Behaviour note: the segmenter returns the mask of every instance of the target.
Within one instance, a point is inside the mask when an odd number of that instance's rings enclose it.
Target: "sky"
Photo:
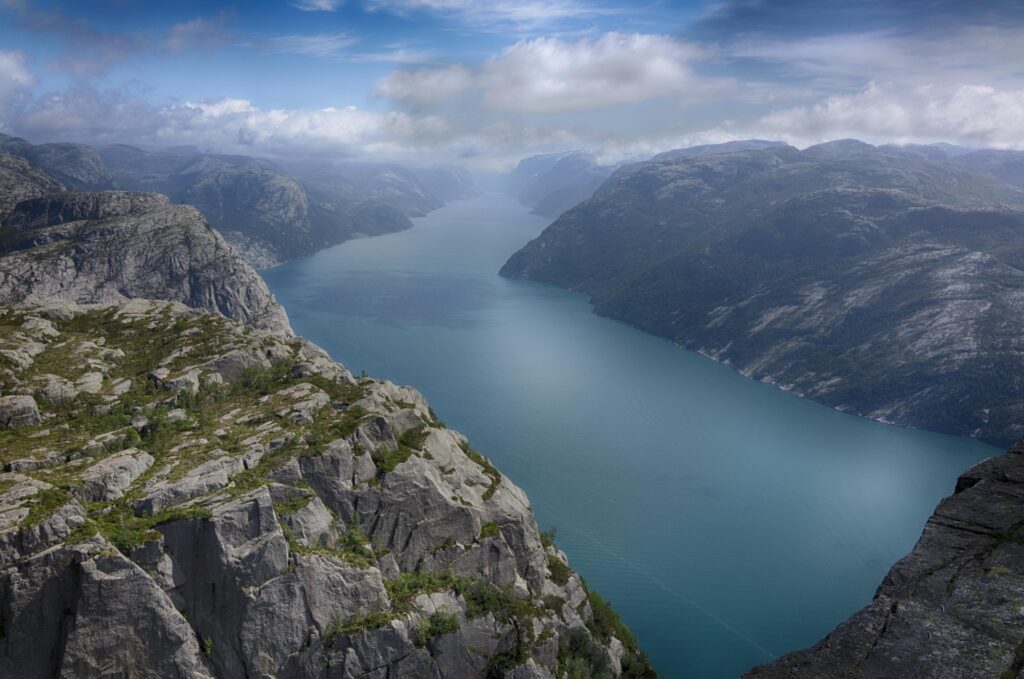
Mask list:
[[[722,0],[486,0],[274,0],[270,1],[0,0],[0,131],[40,142],[128,143],[149,148],[192,145],[206,151],[273,157],[386,160],[421,166],[457,163],[499,170],[530,154],[574,149],[591,152],[608,164],[645,157],[671,148],[749,138],[784,140],[799,147],[848,136],[874,143],[951,143],[977,147],[1024,149],[1024,2],[1013,0]]]

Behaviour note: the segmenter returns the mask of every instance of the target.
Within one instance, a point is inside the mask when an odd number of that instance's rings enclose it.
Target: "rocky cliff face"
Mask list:
[[[751,670],[747,677],[772,678],[843,679],[889,677],[908,677],[954,679],[969,677],[1017,678],[1024,674],[1024,619],[1021,614],[1024,573],[1021,568],[1024,550],[1024,446],[1017,446],[1004,456],[983,461],[966,472],[957,483],[955,494],[942,501],[925,527],[923,535],[911,553],[895,565],[880,586],[873,602],[851,617],[813,648],[787,655],[777,661]]]
[[[199,677],[452,677],[653,676],[631,637],[608,607],[566,565],[565,556],[539,534],[526,496],[458,433],[443,427],[417,391],[370,379],[356,379],[316,347],[289,334],[255,329],[181,304],[140,301],[87,307],[62,302],[0,309],[0,553],[0,675],[25,677],[152,676]]]
[[[32,144],[23,139],[0,134],[0,151],[21,157],[60,182],[69,189],[83,191],[91,191],[115,188],[113,177],[94,148],[83,144],[61,143]]]
[[[87,303],[118,301],[133,298],[177,300],[264,328],[288,331],[287,316],[260,278],[205,221],[194,207],[170,205],[166,197],[155,194],[123,192],[93,193],[67,193],[21,202],[8,217],[0,234],[0,304],[58,299]]]
[[[619,170],[587,201],[569,211],[506,263],[501,274],[552,283],[590,295],[598,311],[733,365],[746,374],[839,408],[891,422],[980,438],[1007,445],[1024,435],[1024,349],[1019,340],[1024,328],[1024,192],[990,173],[978,171],[938,148],[875,147],[848,139],[799,151],[789,146],[753,143],[679,151]]]
[[[356,183],[342,177],[323,186],[315,179],[298,179],[270,161],[245,156],[204,154],[193,152],[152,152],[125,145],[112,145],[99,150],[120,187],[165,193],[174,201],[194,205],[249,263],[258,267],[269,267],[289,259],[305,255],[360,235],[376,235],[409,228],[412,224],[402,212],[410,197],[415,204],[421,199],[419,187],[398,183],[387,193],[371,181]],[[431,201],[426,209],[439,206]]]
[[[65,187],[59,182],[21,157],[0,152],[0,222],[21,201],[56,192],[64,191]]]

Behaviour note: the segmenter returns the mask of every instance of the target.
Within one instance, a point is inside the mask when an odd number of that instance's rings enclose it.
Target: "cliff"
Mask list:
[[[58,299],[84,303],[110,302],[138,298],[173,300],[214,311],[261,328],[288,331],[287,317],[261,279],[205,220],[194,207],[170,204],[165,196],[148,193],[114,192],[80,193],[67,192],[20,202],[0,228],[0,304]]]
[[[13,155],[0,152],[0,221],[21,201],[66,190],[62,184],[23,158]]]
[[[754,668],[745,676],[768,679],[777,678],[840,679],[898,677],[957,679],[964,677],[987,677],[1012,679],[1024,673],[1024,619],[1021,615],[1021,593],[1024,587],[1024,449],[1020,443],[1003,456],[986,460],[969,469],[958,481],[955,494],[940,503],[912,552],[893,566],[879,588],[873,602],[847,620],[814,647],[788,655],[772,663]]]
[[[1019,338],[1024,332],[1024,191],[933,147],[876,147],[847,139],[805,149],[754,142],[684,150],[620,169],[590,199],[568,211],[506,262],[501,274],[554,284],[589,295],[598,314],[615,318],[736,367],[745,374],[843,410],[898,424],[969,436],[1006,446],[1024,435],[1024,354]]]
[[[567,566],[565,556],[539,534],[527,497],[459,434],[440,423],[417,391],[372,379],[356,379],[318,348],[285,332],[257,329],[176,302],[137,301],[86,306],[61,301],[0,309],[0,519],[0,675],[22,677],[155,676],[196,677],[450,677],[653,676],[631,636],[611,610]]]

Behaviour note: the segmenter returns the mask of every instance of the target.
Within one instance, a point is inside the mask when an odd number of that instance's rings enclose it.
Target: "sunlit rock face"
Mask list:
[[[112,670],[132,676],[230,677],[485,676],[553,677],[584,670],[603,676],[654,676],[627,629],[567,566],[565,556],[539,533],[526,496],[458,433],[441,425],[418,391],[351,374],[314,345],[279,329],[260,329],[175,302],[137,301],[89,306],[60,301],[0,308],[0,537],[0,586],[4,627],[0,674],[19,677],[92,676]]]

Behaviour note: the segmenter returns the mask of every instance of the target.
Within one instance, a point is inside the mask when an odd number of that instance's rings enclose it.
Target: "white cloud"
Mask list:
[[[290,4],[294,7],[303,11],[320,11],[333,12],[343,4],[343,0],[293,0]]]
[[[555,112],[589,110],[682,94],[696,79],[689,64],[701,54],[699,49],[668,36],[608,33],[597,39],[587,38],[572,42],[549,38],[520,41],[485,63],[481,76],[487,104],[496,109],[530,112]]]
[[[868,79],[898,81],[919,84],[950,84],[972,82],[1014,82],[1020,80],[1021,46],[1020,26],[964,25],[956,27],[946,27],[940,32],[924,31],[911,35],[895,30],[832,34],[780,41],[759,36],[746,36],[730,44],[719,46],[719,55],[728,58],[751,59],[782,66],[790,75],[812,78],[826,85],[828,81],[865,83]]]
[[[224,46],[231,38],[224,26],[229,15],[226,11],[212,17],[197,17],[191,20],[175,24],[167,32],[166,42],[168,49],[174,52],[183,52],[191,49],[210,50]]]
[[[669,36],[608,33],[598,38],[583,38],[575,41],[547,38],[521,40],[485,62],[476,74],[460,64],[442,68],[394,72],[377,83],[377,93],[395,100],[421,106],[437,104],[472,89],[480,90],[487,108],[500,112],[553,113],[594,110],[666,97],[678,98],[690,89],[703,90],[705,85],[692,72],[690,64],[702,54],[698,48]]]
[[[374,112],[351,107],[312,109],[263,109],[244,99],[224,99],[154,107],[118,91],[100,91],[83,85],[69,91],[42,97],[11,121],[11,128],[32,139],[82,141],[96,144],[130,143],[144,146],[190,144],[220,152],[235,152],[256,155],[311,155],[326,154],[345,156],[414,153],[423,148],[435,148],[448,142],[453,136],[446,120],[433,116],[414,116],[399,112]]]
[[[272,54],[296,54],[320,57],[337,57],[343,54],[346,49],[358,42],[359,38],[343,33],[335,34],[311,35],[287,35],[274,37],[267,40],[266,51]]]
[[[481,29],[513,26],[520,29],[536,28],[571,19],[584,19],[618,12],[618,10],[597,7],[575,0],[441,0],[367,0],[367,7],[373,10],[382,10],[401,15],[417,12],[430,12]]]
[[[19,51],[0,51],[0,102],[9,102],[21,95],[25,89],[30,88],[35,82],[35,78],[26,67],[26,55]]]
[[[459,95],[475,85],[475,76],[464,66],[457,64],[444,68],[434,69],[396,70],[378,82],[376,89],[377,94],[394,100],[407,102],[416,106],[435,106],[446,100]]]
[[[877,142],[926,142],[942,141],[1000,148],[1024,148],[1020,130],[1024,128],[1024,89],[1001,89],[986,85],[963,85],[944,87],[929,85],[909,87],[893,82],[879,83],[872,82],[858,92],[830,96],[812,105],[791,107],[766,114],[748,122],[729,122],[718,129],[736,136],[765,136],[784,139],[801,146],[831,139],[850,137]]]

